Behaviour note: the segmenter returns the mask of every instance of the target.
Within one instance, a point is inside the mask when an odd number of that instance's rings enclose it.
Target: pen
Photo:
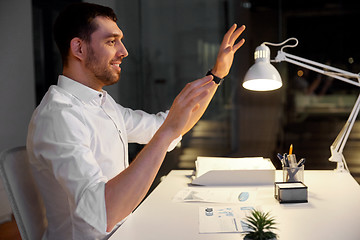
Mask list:
[[[293,151],[293,145],[291,143],[289,150],[289,155],[291,155]]]
[[[285,167],[290,167],[289,161],[287,157],[288,156],[287,153],[284,153],[284,155],[283,159]]]
[[[284,153],[283,161],[284,160],[285,167],[289,167],[290,166],[289,163],[287,156],[287,155],[288,154]]]
[[[289,153],[288,158],[289,167],[296,167],[297,165],[296,157],[295,154],[290,154]]]
[[[299,159],[301,160],[299,161],[297,166],[300,167],[305,164],[306,159],[305,158],[301,158],[303,159]]]
[[[277,156],[280,161],[284,167],[285,164],[283,160],[283,156],[279,153],[277,153]]]

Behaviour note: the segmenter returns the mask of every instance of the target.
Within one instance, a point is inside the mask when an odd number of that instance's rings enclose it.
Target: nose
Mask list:
[[[127,57],[128,56],[128,52],[125,46],[122,42],[120,42],[119,47],[117,53],[117,55],[122,57],[123,58]]]

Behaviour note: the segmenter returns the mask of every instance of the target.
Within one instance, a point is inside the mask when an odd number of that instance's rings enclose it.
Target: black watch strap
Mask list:
[[[211,69],[207,72],[206,76],[211,75],[213,76],[213,80],[216,84],[220,85],[224,80],[224,79],[218,77],[213,74],[212,73],[211,71],[213,70]]]

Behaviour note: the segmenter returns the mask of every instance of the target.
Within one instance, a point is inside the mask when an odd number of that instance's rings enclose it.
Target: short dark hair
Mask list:
[[[54,26],[54,38],[61,55],[62,59],[63,65],[67,65],[67,60],[70,47],[70,43],[73,38],[78,37],[83,40],[87,42],[91,42],[91,35],[97,28],[96,24],[92,23],[94,19],[99,16],[106,17],[116,22],[117,20],[116,14],[114,12],[111,8],[95,4],[89,3],[76,3],[68,6],[61,12],[55,21]]]

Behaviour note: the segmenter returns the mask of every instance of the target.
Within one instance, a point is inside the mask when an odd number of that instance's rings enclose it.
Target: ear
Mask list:
[[[70,54],[74,57],[80,60],[84,60],[86,55],[86,45],[84,41],[77,37],[76,37],[72,39],[70,43]]]

